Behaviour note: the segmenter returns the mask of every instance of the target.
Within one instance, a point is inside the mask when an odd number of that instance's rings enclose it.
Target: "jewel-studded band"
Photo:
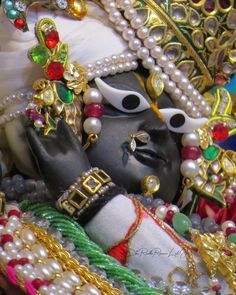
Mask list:
[[[61,210],[67,211],[66,212],[75,218],[79,217],[90,205],[92,203],[100,197],[104,195],[108,189],[116,185],[111,181],[111,177],[107,173],[101,169],[97,168],[91,168],[89,171],[85,172],[78,178],[74,184],[70,186],[68,190],[64,192],[57,202],[57,207]]]

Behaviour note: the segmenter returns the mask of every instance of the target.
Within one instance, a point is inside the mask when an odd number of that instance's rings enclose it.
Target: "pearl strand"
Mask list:
[[[14,103],[24,100],[26,97],[29,101],[32,97],[33,93],[32,91],[28,91],[26,92],[23,90],[19,91],[21,92],[17,92],[10,95],[6,96],[1,99],[0,106],[0,111],[3,111],[8,106]]]
[[[124,19],[118,10],[115,2],[108,0],[101,0],[109,16],[109,20],[114,23],[117,30],[121,32],[122,30],[122,36],[129,44],[130,49],[136,51],[139,58],[143,60],[143,66],[151,71],[155,70],[161,74],[165,86],[165,90],[170,93],[173,99],[183,108],[189,113],[196,117],[201,117],[203,113],[208,116],[211,110],[202,97],[189,81],[163,53],[162,49],[158,46],[155,45],[155,40],[149,35],[149,31],[147,27],[143,26],[143,20],[137,16],[136,10],[131,7],[131,2],[128,0],[121,0],[118,5],[124,12],[125,18],[129,20],[132,28],[128,26],[128,22]],[[135,34],[134,28],[138,31]],[[145,47],[141,47],[143,42]],[[163,73],[161,68],[163,68],[165,73]],[[155,63],[155,60],[158,64],[158,67]],[[138,38],[135,38],[136,34]],[[151,57],[150,54],[150,49],[151,51]]]
[[[118,73],[128,72],[129,71],[134,70],[138,67],[138,63],[136,61],[137,58],[135,53],[130,52],[126,52],[119,55],[113,55],[110,57],[105,58],[101,61],[97,61],[93,64],[89,64],[85,67],[87,70],[87,74],[89,78],[89,81],[93,80],[96,77],[105,77],[109,75],[114,75]]]

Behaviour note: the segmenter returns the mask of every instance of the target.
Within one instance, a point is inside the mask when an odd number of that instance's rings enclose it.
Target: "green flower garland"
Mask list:
[[[103,253],[103,250],[96,244],[89,239],[84,230],[78,223],[71,218],[59,212],[54,208],[45,203],[40,203],[36,201],[24,201],[20,203],[21,211],[28,211],[32,212],[35,216],[47,219],[50,223],[50,225],[60,232],[61,232],[64,237],[74,243],[76,250],[82,254],[88,257],[90,264],[103,269],[106,273],[109,279],[118,280],[123,283],[129,292],[134,292],[141,295],[164,295],[163,293],[158,291],[155,289],[150,287],[130,270],[120,265],[116,260],[109,256]]]

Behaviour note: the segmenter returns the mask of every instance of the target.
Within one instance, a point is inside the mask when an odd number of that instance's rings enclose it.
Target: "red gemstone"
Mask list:
[[[213,286],[212,287],[212,291],[217,292],[221,290],[221,286],[218,284]]]
[[[228,138],[229,134],[229,130],[228,129],[223,123],[218,123],[220,124],[216,124],[213,128],[212,132],[213,138],[216,141],[224,141]]]
[[[231,250],[227,249],[223,249],[224,254],[228,256],[232,256],[232,254],[233,254]]]
[[[230,196],[227,196],[226,199],[227,204],[233,204],[234,202],[234,197]]]
[[[104,106],[101,104],[96,103],[92,103],[87,105],[86,105],[84,109],[84,112],[85,116],[90,117],[94,117],[99,118],[103,116],[104,114]]]
[[[214,11],[215,7],[215,0],[206,0],[206,1],[204,6],[206,11],[209,13],[213,11]]]
[[[44,120],[44,116],[39,114],[38,114],[33,118],[36,120],[38,120],[42,122],[43,124]]]
[[[18,263],[20,265],[24,265],[29,263],[29,259],[27,258],[21,258]]]
[[[46,46],[50,49],[51,49],[55,48],[59,41],[59,35],[57,31],[54,30],[50,32],[46,35],[45,40]]]
[[[37,278],[33,280],[32,283],[36,290],[37,289],[38,291],[38,289],[45,284],[42,283],[44,283],[41,279]]]
[[[43,283],[44,286],[49,286],[51,283],[52,282],[48,280],[44,280]]]
[[[25,25],[25,20],[20,18],[16,18],[18,19],[15,19],[14,24],[17,29],[23,29]]]
[[[14,268],[17,264],[18,266],[18,260],[17,259],[13,259],[9,261],[8,264],[10,266]]]
[[[4,218],[2,219],[0,219],[0,225],[5,226],[6,226],[6,225],[8,222],[8,220]]]
[[[175,212],[172,210],[168,210],[165,217],[165,221],[169,224],[172,224],[172,220],[174,215],[175,215]]]
[[[228,82],[228,79],[224,76],[219,74],[219,75],[216,76],[214,80],[216,85],[223,86]]]
[[[156,207],[152,207],[150,210],[151,213],[154,214],[155,214],[155,212],[157,208]]]
[[[230,227],[228,227],[225,231],[226,236],[228,236],[232,234],[236,233],[236,228]]]
[[[31,109],[27,109],[25,113],[27,117],[28,116],[30,118],[35,119],[35,118],[38,114],[36,110]]]
[[[20,218],[21,214],[18,210],[10,210],[8,213],[8,217],[15,216],[19,218]]]
[[[199,148],[195,146],[187,146],[183,147],[181,151],[181,155],[183,159],[190,159],[194,160],[198,159],[201,155],[201,152]]]
[[[226,9],[230,7],[231,5],[231,4],[230,0],[220,0],[219,2],[221,7],[224,9]]]
[[[50,79],[55,80],[59,80],[63,77],[64,69],[62,64],[58,62],[53,62],[49,64],[47,68],[47,74]]]
[[[13,237],[9,234],[4,234],[3,236],[2,234],[1,244],[3,245],[8,242],[13,242]]]

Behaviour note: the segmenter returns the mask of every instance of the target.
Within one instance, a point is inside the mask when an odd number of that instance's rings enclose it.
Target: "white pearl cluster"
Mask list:
[[[193,178],[197,176],[199,172],[199,168],[200,169],[198,164],[197,161],[188,159],[183,161],[180,167],[180,170],[183,176],[189,178]],[[182,136],[182,145],[185,146],[194,146],[199,147],[200,143],[200,139],[198,134],[194,132],[190,133],[187,133]]]
[[[122,37],[129,43],[129,48],[137,53],[137,55],[142,61],[143,66],[151,72],[156,71],[161,74],[165,87],[165,91],[168,92],[178,105],[188,113],[194,117],[202,117],[203,115],[207,116],[211,113],[211,108],[207,104],[200,93],[198,92],[180,70],[176,68],[175,64],[171,62],[160,47],[156,45],[155,39],[150,34],[149,29],[145,26],[142,18],[138,16],[137,11],[133,8],[130,0],[102,0],[105,9],[109,16],[109,20],[113,23],[118,31],[122,32]],[[124,18],[119,10],[124,11]]]
[[[114,75],[118,73],[128,72],[129,71],[134,70],[138,67],[138,63],[136,61],[137,58],[135,53],[131,52],[126,52],[119,55],[113,55],[110,57],[105,58],[102,60],[97,61],[93,64],[89,64],[84,67],[87,69],[87,74],[90,81],[94,79],[96,77],[105,77],[109,75]]]
[[[101,295],[101,293],[94,285],[88,284],[82,285],[80,277],[71,271],[64,271],[60,263],[49,257],[47,249],[39,243],[38,243],[34,234],[31,230],[23,226],[18,216],[14,215],[9,217],[6,226],[0,225],[0,238],[6,234],[13,236],[13,242],[6,242],[0,249],[0,264],[7,266],[8,263],[14,259],[28,258],[28,262],[24,265],[18,264],[14,267],[15,272],[18,279],[25,280],[32,282],[37,279],[50,281],[49,285],[40,286],[39,291],[41,295],[57,295],[62,294],[73,295],[71,294],[79,295],[92,294],[97,295]],[[19,211],[19,208],[15,206],[6,207],[6,212],[13,210]],[[16,235],[16,230],[20,234]]]
[[[32,91],[23,91],[22,89],[22,91],[15,93],[12,94],[1,99],[0,106],[0,111],[2,111],[12,104],[14,104],[23,100],[28,100],[30,101],[32,99],[33,93]],[[24,109],[13,112],[7,113],[0,116],[0,127],[5,125],[5,124],[10,122],[20,117],[25,114],[26,109],[24,107]]]

